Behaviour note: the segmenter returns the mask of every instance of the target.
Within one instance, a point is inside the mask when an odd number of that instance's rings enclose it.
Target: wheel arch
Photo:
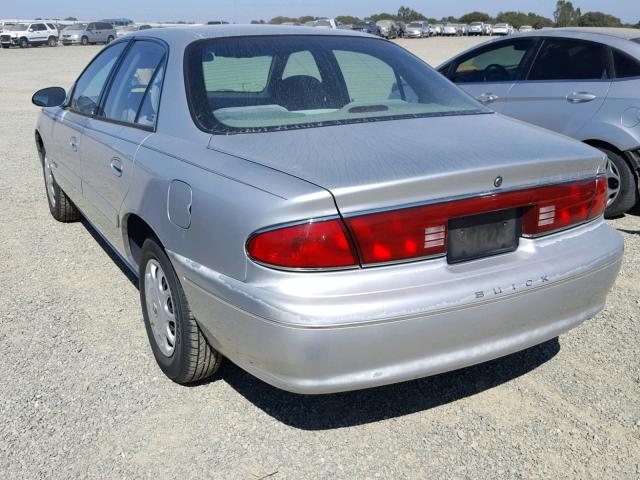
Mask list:
[[[42,137],[39,131],[36,129],[34,134],[35,138],[36,146],[38,153],[41,164],[44,160],[44,155],[45,151],[44,144]]]
[[[638,178],[638,170],[640,169],[640,165],[633,161],[629,157],[626,153],[614,145],[608,142],[602,140],[594,139],[587,139],[582,142],[596,148],[602,147],[613,151],[622,157],[636,175],[636,181]]]
[[[123,217],[121,222],[125,249],[127,255],[133,262],[136,267],[139,267],[140,260],[142,256],[142,248],[145,240],[152,239],[157,242],[161,248],[165,248],[163,243],[154,229],[143,217],[133,212],[127,214]]]

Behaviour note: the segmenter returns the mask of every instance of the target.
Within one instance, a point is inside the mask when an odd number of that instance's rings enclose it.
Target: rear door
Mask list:
[[[611,71],[608,47],[602,44],[569,38],[545,38],[526,78],[516,83],[509,93],[504,113],[527,122],[532,123],[569,136],[575,136],[578,132],[596,113],[601,108],[611,86]]]
[[[134,41],[113,78],[97,115],[86,122],[83,137],[83,176],[82,181],[83,191],[92,211],[92,219],[101,226],[106,235],[115,234],[119,223],[119,211],[131,183],[136,152],[141,143],[155,130],[156,119],[167,51],[162,43],[151,41]]]
[[[538,40],[534,38],[527,37],[496,42],[472,51],[456,59],[451,63],[440,69],[448,78],[477,99],[497,111],[502,112],[509,99],[509,93],[515,83],[525,72],[530,60],[534,55]]]

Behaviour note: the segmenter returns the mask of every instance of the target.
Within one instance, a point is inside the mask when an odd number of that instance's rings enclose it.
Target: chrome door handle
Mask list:
[[[499,98],[497,95],[490,93],[484,93],[478,97],[477,98],[480,102],[485,103],[491,103],[495,101]]]
[[[69,141],[69,143],[70,147],[73,152],[77,152],[78,148],[77,145],[77,141],[76,137],[71,137]]]
[[[120,159],[116,157],[114,157],[111,161],[110,165],[113,172],[115,176],[121,177],[123,173],[123,168],[122,163]]]
[[[565,97],[569,103],[584,103],[589,102],[597,98],[596,95],[589,92],[573,92]]]

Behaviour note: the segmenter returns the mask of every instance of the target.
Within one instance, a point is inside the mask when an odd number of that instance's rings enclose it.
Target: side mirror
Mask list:
[[[42,107],[52,107],[59,106],[63,104],[66,98],[66,93],[64,89],[60,87],[49,87],[37,91],[32,97],[32,103],[37,106]]]

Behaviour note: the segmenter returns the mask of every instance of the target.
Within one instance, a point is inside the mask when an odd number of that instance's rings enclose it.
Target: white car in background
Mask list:
[[[444,25],[442,31],[442,35],[447,36],[458,36],[459,34],[459,28],[457,25],[448,23]]]
[[[496,35],[509,35],[512,31],[512,29],[510,25],[505,23],[500,23],[493,26],[493,34]]]
[[[32,23],[18,23],[4,28],[0,38],[0,43],[4,49],[13,46],[17,46],[24,48],[31,46],[47,45],[54,48],[58,43],[59,33],[56,27],[52,23],[40,22],[34,22]]]
[[[473,22],[469,24],[468,31],[468,35],[472,35],[476,36],[485,34],[485,27],[483,22]]]
[[[405,36],[408,38],[419,38],[428,37],[430,34],[429,25],[424,22],[410,22],[406,27]]]
[[[520,27],[518,31],[522,33],[529,32],[530,32],[534,30],[532,26],[528,25],[524,25]]]

